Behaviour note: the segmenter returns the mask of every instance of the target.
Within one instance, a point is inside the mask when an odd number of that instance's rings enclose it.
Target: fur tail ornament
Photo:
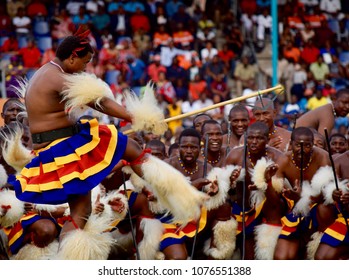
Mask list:
[[[204,253],[208,256],[212,257],[213,259],[220,260],[227,260],[231,259],[234,253],[236,246],[236,233],[238,224],[235,219],[231,218],[230,220],[224,221],[220,221],[214,226],[213,231],[213,243],[210,239],[205,242]]]
[[[108,84],[93,74],[83,72],[78,74],[66,75],[64,76],[66,80],[64,89],[61,94],[65,102],[65,110],[71,115],[75,116],[80,113],[82,109],[87,109],[86,105],[93,103],[98,107],[102,108],[100,103],[103,98],[109,98],[114,100],[114,96]]]
[[[115,242],[110,233],[105,231],[111,230],[110,229],[111,220],[102,216],[94,215],[90,215],[83,230],[79,229],[73,230],[67,233],[63,238],[61,242],[57,257],[57,259],[64,260],[107,260],[111,249]]]
[[[3,154],[4,160],[18,172],[22,170],[24,166],[30,162],[34,156],[31,151],[24,146],[22,142],[23,130],[20,126],[16,126],[15,128],[11,129],[11,132],[6,134],[2,133],[1,137],[4,141],[2,146],[3,150]]]
[[[12,226],[20,220],[24,213],[24,203],[16,198],[15,192],[11,190],[3,189],[0,192],[0,226],[3,227],[8,227]]]
[[[315,258],[315,254],[320,244],[321,239],[323,235],[323,232],[318,232],[318,231],[314,233],[313,233],[311,237],[311,239],[307,244],[307,259],[310,260],[314,260]]]
[[[130,112],[133,117],[132,126],[133,131],[141,131],[152,132],[157,135],[163,135],[168,128],[167,124],[164,121],[164,114],[162,109],[158,105],[158,103],[154,94],[153,86],[150,81],[146,86],[145,90],[142,97],[140,99],[133,91],[126,91],[124,95],[126,108]]]

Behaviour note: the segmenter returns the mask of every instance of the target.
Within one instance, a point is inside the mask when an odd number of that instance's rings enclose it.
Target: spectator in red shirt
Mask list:
[[[38,16],[41,16],[46,17],[48,13],[46,6],[43,4],[41,0],[32,0],[30,4],[28,4],[27,9],[27,15],[32,19]]]
[[[132,15],[130,19],[130,24],[133,32],[134,34],[137,30],[142,29],[147,33],[149,32],[151,28],[149,19],[143,12],[139,7],[137,7],[136,12]]]
[[[41,65],[41,60],[42,56],[40,51],[38,47],[36,45],[34,40],[30,39],[29,41],[28,39],[28,43],[27,47],[21,48],[19,51],[19,55],[23,56],[22,57],[23,62],[23,66],[26,68],[39,68]]]
[[[319,48],[316,47],[312,39],[309,39],[305,44],[305,45],[302,51],[301,52],[301,59],[308,64],[310,64],[316,61],[318,56],[319,56],[320,52]]]
[[[14,33],[11,33],[8,38],[8,39],[5,40],[2,46],[1,48],[0,46],[0,50],[2,53],[9,52],[17,52],[19,50],[18,41]]]
[[[161,72],[165,72],[166,74],[167,70],[166,67],[160,64],[160,55],[154,55],[153,60],[153,62],[148,66],[147,73],[150,79],[154,82],[158,82],[159,78],[159,73]]]

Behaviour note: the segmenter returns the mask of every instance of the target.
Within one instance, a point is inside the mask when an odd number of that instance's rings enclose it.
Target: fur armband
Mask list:
[[[86,107],[87,104],[93,103],[97,106],[101,108],[100,101],[105,98],[115,99],[109,85],[99,78],[98,78],[93,74],[83,72],[78,74],[66,75],[65,76],[66,81],[65,86],[61,94],[65,102],[65,111],[74,116],[77,112],[81,112],[81,107]]]
[[[313,191],[313,195],[316,196],[320,194],[326,186],[332,182],[334,182],[334,177],[332,169],[330,166],[322,166],[324,167],[320,167],[314,175],[311,181],[311,187]]]
[[[268,159],[268,160],[264,157],[262,157],[262,158],[258,160],[254,168],[252,169],[251,174],[251,179],[259,190],[266,191],[266,190],[268,186],[267,182],[265,180],[265,172],[268,166],[269,166],[274,163],[273,162],[273,161]]]
[[[3,150],[3,156],[4,160],[18,172],[22,170],[24,166],[30,162],[34,156],[31,151],[24,146],[22,142],[23,130],[18,126],[10,131],[12,132],[5,135],[3,133],[1,137],[4,141],[2,146]]]
[[[293,209],[293,213],[296,215],[300,215],[299,214],[305,217],[308,216],[310,210],[311,198],[313,196],[314,196],[318,195],[317,190],[314,190],[311,185],[308,181],[304,181],[302,187],[301,197],[300,199],[295,205]]]
[[[333,191],[336,190],[336,186],[335,182],[332,182],[328,184],[323,188],[324,204],[326,205],[335,203],[332,197]],[[344,192],[342,193],[347,193],[349,190],[347,186],[348,182],[348,180],[341,180],[343,181],[338,181],[338,188]]]
[[[4,189],[0,191],[0,226],[4,227],[8,227],[12,226],[17,222],[18,222],[23,215],[24,213],[24,203],[16,198],[15,193],[15,192],[11,190]]]
[[[132,124],[132,129],[135,131],[142,131],[151,132],[157,135],[162,135],[167,131],[168,127],[164,120],[164,114],[162,109],[158,105],[158,103],[155,97],[153,88],[150,82],[146,86],[142,97],[140,99],[133,91],[125,91],[124,95],[126,108],[131,114],[133,119]]]
[[[121,220],[125,218],[128,210],[128,203],[126,195],[122,194],[119,190],[114,190],[112,191],[107,193],[105,196],[101,197],[100,201],[104,204],[104,210],[102,214],[102,215],[106,215],[108,217],[112,220]],[[117,200],[119,199],[124,205],[124,207],[121,213],[113,209],[113,201]]]
[[[219,188],[218,193],[208,199],[205,203],[207,210],[211,210],[216,208],[223,204],[225,202],[228,195],[228,192],[230,188],[230,177],[232,173],[237,167],[238,166],[233,165],[229,165],[224,168],[214,167],[208,174],[206,178],[212,182],[216,180]]]

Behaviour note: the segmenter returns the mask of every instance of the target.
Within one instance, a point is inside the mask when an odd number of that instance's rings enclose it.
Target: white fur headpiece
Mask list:
[[[66,100],[65,106],[65,110],[71,115],[75,116],[86,109],[87,109],[87,104],[93,103],[98,107],[102,108],[100,103],[103,98],[109,98],[114,100],[114,96],[108,84],[99,78],[96,77],[96,75],[83,72],[81,73],[73,74],[64,76],[66,80],[64,89],[61,93],[64,102]]]
[[[163,111],[159,106],[154,94],[153,86],[150,81],[146,86],[142,97],[140,98],[133,92],[129,90],[124,92],[125,104],[127,109],[131,114],[133,118],[132,129],[135,131],[141,131],[152,132],[157,135],[163,135],[168,128],[167,124],[164,121],[164,115]]]
[[[4,189],[0,191],[0,225],[3,227],[8,227],[12,226],[17,222],[18,222],[23,215],[24,213],[24,203],[16,198],[15,192],[11,190]],[[4,209],[7,208],[7,211]]]

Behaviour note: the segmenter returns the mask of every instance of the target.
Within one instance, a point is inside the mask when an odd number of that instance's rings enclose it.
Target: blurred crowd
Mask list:
[[[8,0],[0,3],[0,47],[2,79],[2,97],[16,97],[12,86],[16,85],[18,76],[30,78],[40,66],[54,58],[57,46],[63,38],[74,33],[80,25],[91,30],[90,40],[96,52],[86,71],[107,81],[119,103],[123,102],[122,91],[130,87],[138,96],[149,81],[153,82],[159,104],[164,110],[166,116],[170,117],[212,105],[257,90],[261,88],[260,75],[265,79],[264,88],[271,86],[272,68],[263,66],[258,59],[258,54],[270,48],[272,20],[270,10],[271,0],[161,0],[126,1],[120,0],[53,0]],[[279,40],[278,81],[285,86],[285,94],[276,100],[279,114],[275,124],[291,131],[294,117],[328,103],[339,89],[349,86],[349,2],[345,0],[278,0],[278,26]],[[185,128],[192,126],[192,119],[187,117],[184,121],[170,122],[168,134],[170,138]],[[227,117],[231,106],[227,105],[206,112],[223,124]],[[347,135],[349,123],[348,117],[336,119],[335,131]],[[106,117],[105,122],[117,122]]]

